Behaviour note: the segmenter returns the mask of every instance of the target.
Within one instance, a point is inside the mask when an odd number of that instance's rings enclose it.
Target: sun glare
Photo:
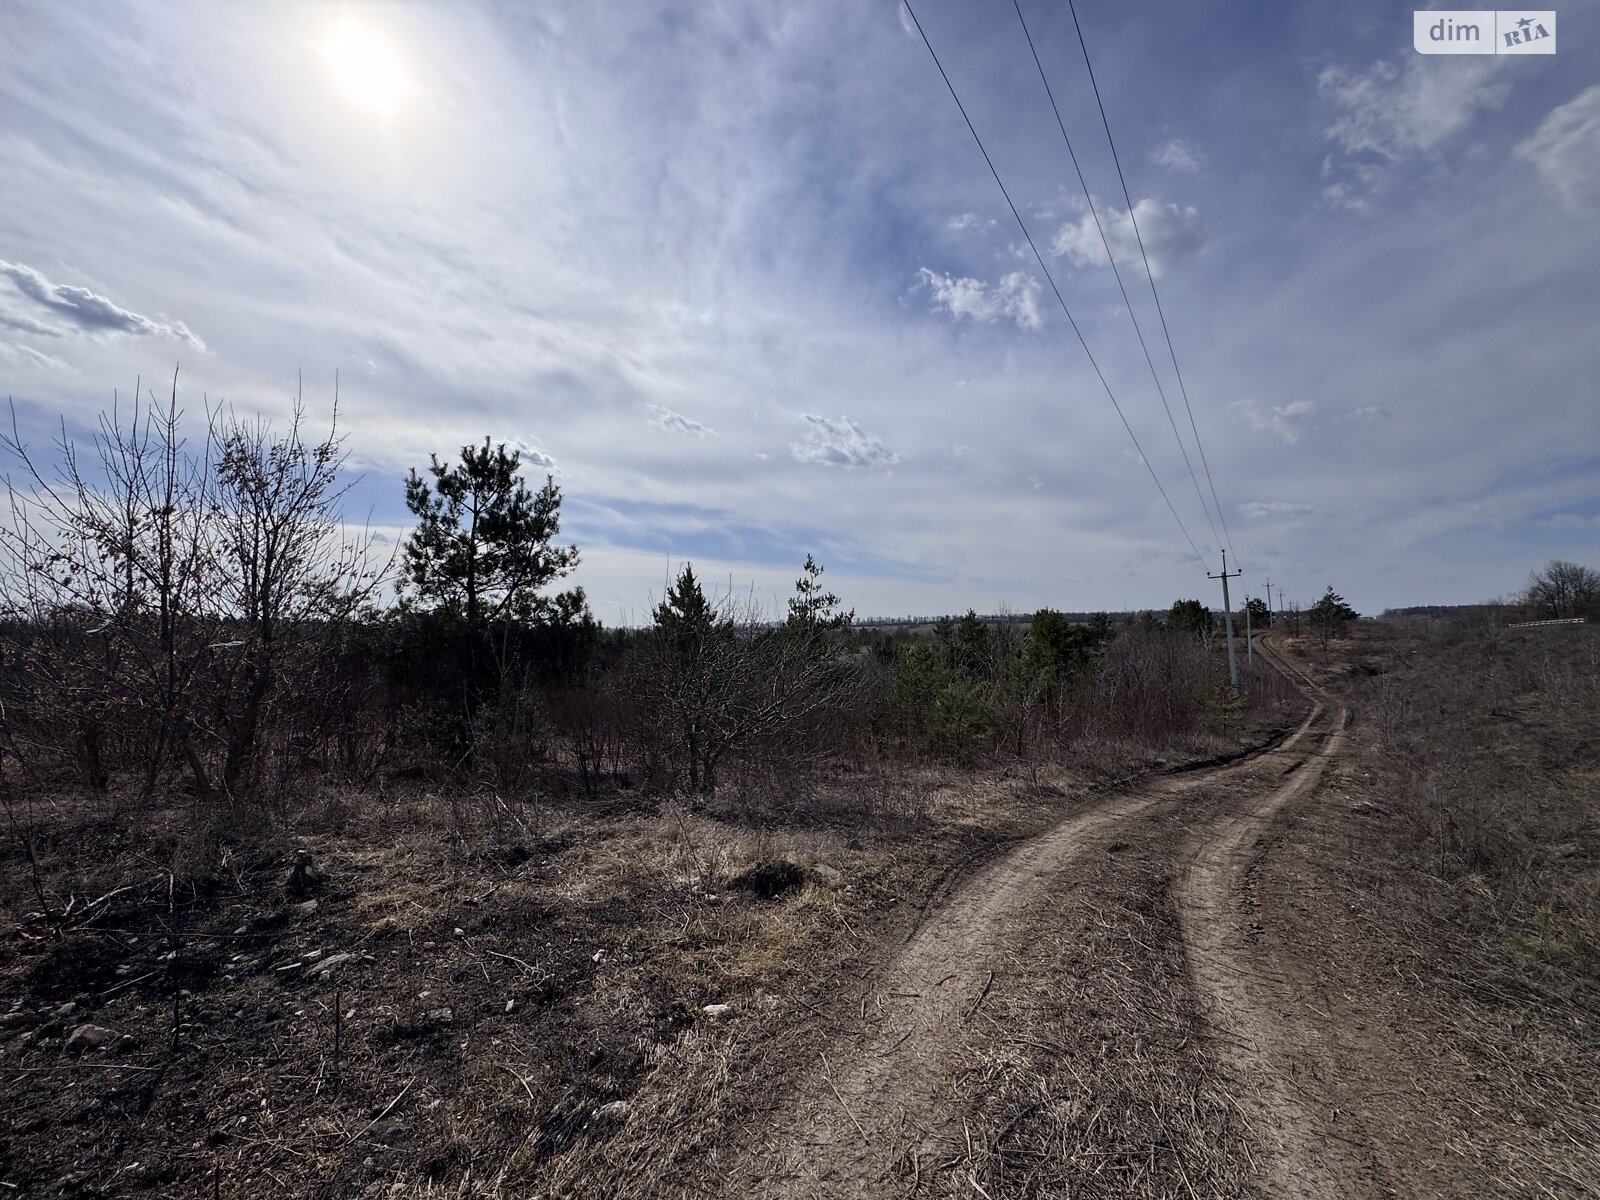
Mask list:
[[[352,101],[380,117],[394,116],[410,91],[410,83],[400,57],[382,37],[355,22],[346,20],[333,28],[323,43],[323,57],[333,78]]]

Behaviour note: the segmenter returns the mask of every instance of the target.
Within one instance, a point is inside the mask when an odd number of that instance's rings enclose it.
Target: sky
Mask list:
[[[1412,7],[1385,2],[1191,4],[1079,0],[1078,12],[1182,377],[1179,387],[1068,9],[1052,0],[1020,4],[1089,188],[1080,187],[1014,7],[1003,0],[912,0],[1049,273],[1046,278],[900,0],[540,3],[9,0],[1,9],[0,385],[27,440],[87,436],[115,393],[177,385],[189,413],[220,403],[283,420],[300,386],[314,421],[330,419],[336,389],[356,483],[347,510],[395,541],[405,536],[404,475],[485,436],[521,449],[535,484],[550,472],[564,493],[562,537],[583,550],[574,577],[606,624],[643,621],[677,566],[774,604],[810,552],[858,615],[1165,607],[1180,596],[1218,605],[1219,546],[1232,540],[1235,592],[1312,601],[1331,584],[1360,611],[1506,596],[1549,557],[1600,562],[1600,1],[1561,6],[1553,56],[1422,56],[1412,49]],[[1094,222],[1098,214],[1152,357],[1147,363]],[[1052,278],[1105,379],[1103,386],[1056,298]]]

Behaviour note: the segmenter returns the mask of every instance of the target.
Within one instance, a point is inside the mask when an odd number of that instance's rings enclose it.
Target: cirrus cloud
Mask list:
[[[1593,86],[1549,113],[1531,136],[1516,147],[1517,156],[1532,164],[1542,183],[1573,213],[1600,213],[1600,86]]]

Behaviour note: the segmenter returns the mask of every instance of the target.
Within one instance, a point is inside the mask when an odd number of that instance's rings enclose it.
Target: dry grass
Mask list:
[[[1286,936],[1303,954],[1330,962],[1325,994],[1349,1002],[1342,1020],[1383,1022],[1415,1064],[1416,1138],[1443,1190],[1452,1171],[1460,1186],[1511,1197],[1600,1193],[1600,973],[1596,950],[1600,843],[1593,800],[1599,781],[1593,751],[1600,729],[1600,629],[1565,627],[1523,633],[1437,626],[1424,631],[1365,626],[1318,665],[1319,676],[1355,704],[1351,734],[1361,765],[1341,772],[1332,806],[1299,826],[1305,842],[1262,887],[1291,919]]]
[[[38,1192],[48,1180],[77,1195],[294,1194],[309,1196],[716,1195],[728,1191],[704,1159],[774,1104],[837,999],[961,862],[1048,825],[1089,782],[1081,768],[1055,766],[1033,781],[1012,770],[861,766],[820,775],[802,791],[731,794],[709,805],[622,794],[605,802],[393,785],[370,795],[329,789],[265,830],[197,824],[181,802],[130,816],[62,797],[25,813],[50,910],[76,906],[63,936],[28,915],[40,908],[21,844],[5,844],[0,893],[9,934],[0,945],[0,1013],[15,1005],[19,1024],[0,1030],[0,1070],[9,1098],[0,1119],[0,1179]],[[727,889],[740,870],[768,858],[841,871],[770,903]],[[1107,778],[1230,744],[1219,732],[1179,746],[1106,748],[1096,766]],[[291,853],[305,847],[325,875],[314,914],[299,914],[281,891]],[[63,1053],[62,1037],[83,1020],[131,1035],[114,1051],[77,1059]],[[305,965],[345,952],[353,955],[336,981],[321,982]],[[132,883],[88,915],[82,905]],[[711,1003],[732,1005],[722,1020],[704,1014]]]
[[[1249,1131],[1205,1047],[1202,1017],[1190,984],[1162,863],[1112,855],[1040,915],[1040,956],[981,1009],[971,1068],[960,1085],[965,1125],[943,1154],[907,1166],[913,1195],[1143,1198],[1250,1195],[1257,1177]]]

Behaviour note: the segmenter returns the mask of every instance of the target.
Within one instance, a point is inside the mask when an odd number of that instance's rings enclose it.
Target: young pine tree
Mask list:
[[[486,632],[498,622],[570,622],[587,612],[581,588],[547,597],[540,589],[571,572],[580,558],[577,547],[551,544],[560,529],[561,494],[550,476],[538,492],[531,491],[521,473],[519,453],[485,439],[481,446],[463,446],[459,466],[432,457],[427,479],[413,469],[405,484],[406,505],[419,521],[405,547],[405,574],[422,600],[463,619],[468,712],[476,710],[485,686]]]

